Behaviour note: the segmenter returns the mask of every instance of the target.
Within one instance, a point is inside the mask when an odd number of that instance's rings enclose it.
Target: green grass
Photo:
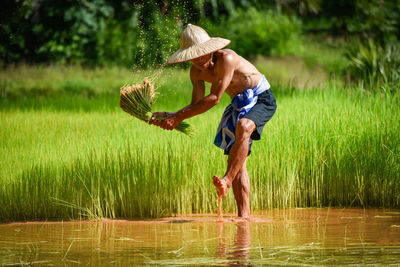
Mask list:
[[[138,82],[145,76],[152,77],[159,95],[153,110],[174,111],[190,103],[191,88],[188,72],[183,70],[167,69],[160,75],[143,71],[135,73],[124,69],[104,69],[88,70],[71,67],[25,67],[1,70],[0,155],[0,221],[31,220],[45,220],[106,217],[115,218],[132,218],[155,217],[187,213],[215,213],[217,193],[211,182],[213,174],[224,175],[227,157],[212,142],[223,110],[229,99],[225,97],[217,107],[188,121],[197,131],[197,135],[191,138],[175,131],[166,131],[133,119],[119,108],[119,87],[126,83]],[[400,137],[398,133],[400,122],[399,97],[395,95],[366,94],[358,90],[348,90],[327,83],[322,89],[299,90],[273,84],[273,91],[277,99],[278,108],[275,117],[266,125],[261,141],[255,142],[247,167],[251,178],[251,206],[253,210],[293,207],[348,206],[400,208]],[[223,205],[225,212],[235,211],[233,193],[229,194]],[[76,80],[80,91],[61,91],[60,85]],[[45,94],[38,94],[31,90],[39,87]]]
[[[315,65],[308,67],[305,61],[298,57],[282,57],[270,58],[260,57],[255,61],[255,65],[258,67],[259,71],[268,75],[268,80],[273,84],[279,84],[290,87],[296,87],[296,89],[304,89],[316,87],[325,86],[329,83],[328,75],[321,66]]]

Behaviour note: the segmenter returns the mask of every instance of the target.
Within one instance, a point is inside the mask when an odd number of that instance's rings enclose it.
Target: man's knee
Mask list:
[[[251,135],[256,128],[256,127],[255,123],[251,120],[249,119],[243,118],[239,120],[236,127],[236,138],[244,140],[246,140],[250,139]]]

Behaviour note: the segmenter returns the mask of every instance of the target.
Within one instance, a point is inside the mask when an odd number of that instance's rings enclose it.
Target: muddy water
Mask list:
[[[224,216],[224,222],[216,222],[218,216],[192,216],[151,221],[116,221],[112,220],[56,223],[17,223],[0,225],[0,266],[31,264],[35,266],[122,266],[145,265],[186,265],[190,266],[229,265],[241,266],[256,265],[296,266],[347,265],[400,265],[400,211],[345,209],[293,209],[271,211],[254,215],[251,222],[237,220]]]

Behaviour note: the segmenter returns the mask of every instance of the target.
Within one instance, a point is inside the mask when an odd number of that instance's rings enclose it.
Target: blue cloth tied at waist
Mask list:
[[[257,85],[253,88],[245,90],[243,93],[237,95],[232,99],[231,104],[228,105],[223,113],[221,121],[218,127],[216,136],[214,142],[215,145],[222,149],[227,153],[229,152],[235,141],[235,136],[236,126],[239,120],[247,113],[251,110],[253,106],[257,103],[258,95],[270,88],[270,85],[263,74],[262,77]],[[249,145],[249,152],[251,148],[252,141],[250,138]]]

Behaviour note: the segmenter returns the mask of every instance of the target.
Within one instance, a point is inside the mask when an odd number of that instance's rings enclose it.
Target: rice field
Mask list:
[[[227,158],[213,143],[220,117],[229,100],[226,96],[217,107],[187,121],[198,131],[193,138],[176,131],[166,131],[134,119],[119,108],[119,87],[127,83],[140,83],[146,75],[156,84],[158,97],[153,110],[175,111],[190,103],[191,87],[187,70],[169,69],[146,72],[115,68],[85,69],[75,66],[19,66],[0,70],[0,221],[57,220],[96,218],[144,218],[196,213],[215,213],[217,194],[212,182],[212,174],[224,175]],[[297,84],[268,77],[268,68],[264,65],[265,73],[271,82],[278,106],[275,116],[266,126],[261,140],[255,143],[247,164],[251,181],[251,210],[302,207],[373,207],[400,208],[400,120],[399,95],[381,95],[365,93],[361,88],[344,89],[340,83],[325,81],[312,88],[299,90]],[[230,192],[223,204],[224,212],[235,212],[235,200]],[[311,82],[299,81],[303,85]],[[314,75],[316,80],[323,76]]]

